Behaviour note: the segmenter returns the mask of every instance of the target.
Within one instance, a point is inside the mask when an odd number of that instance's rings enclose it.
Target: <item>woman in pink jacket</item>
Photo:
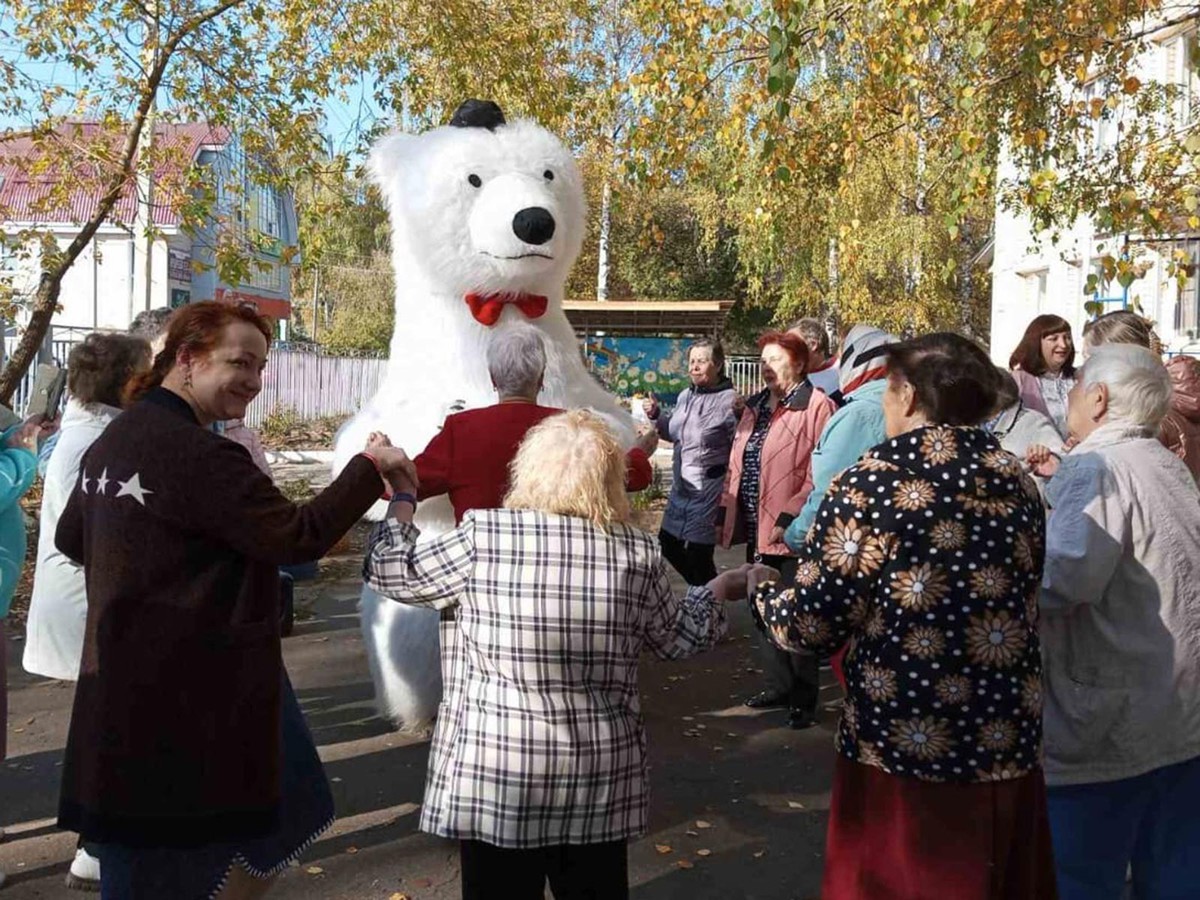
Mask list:
[[[799,513],[812,489],[811,454],[824,427],[834,410],[831,400],[806,379],[808,348],[797,335],[771,331],[758,338],[765,389],[747,400],[737,427],[718,514],[718,542],[725,547],[745,541],[747,562],[760,562],[780,570],[789,582],[794,564],[792,554],[782,538],[787,527]],[[816,656],[780,651],[766,635],[759,635],[768,687],[746,701],[751,708],[789,707],[789,726],[800,729],[814,725],[818,691],[818,662]]]

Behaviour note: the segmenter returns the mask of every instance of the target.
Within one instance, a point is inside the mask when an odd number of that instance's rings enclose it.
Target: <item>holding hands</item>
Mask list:
[[[6,441],[8,448],[22,448],[37,455],[39,445],[39,441],[51,435],[57,430],[58,424],[57,420],[48,420],[44,415],[36,415],[30,417],[10,433]]]
[[[653,455],[657,449],[659,441],[659,436],[657,430],[652,426],[648,426],[643,424],[638,427],[638,434],[636,446],[649,456]]]
[[[1062,460],[1044,445],[1034,444],[1029,447],[1026,452],[1026,462],[1034,474],[1040,477],[1051,478],[1057,471]]]
[[[709,582],[707,586],[717,600],[732,601],[741,600],[755,591],[760,584],[779,580],[781,574],[771,567],[760,564],[746,563],[736,568],[723,572]]]
[[[409,493],[415,495],[420,484],[415,465],[403,450],[392,445],[387,435],[379,432],[372,432],[367,441],[366,451],[374,460],[382,476],[388,483],[394,493]]]

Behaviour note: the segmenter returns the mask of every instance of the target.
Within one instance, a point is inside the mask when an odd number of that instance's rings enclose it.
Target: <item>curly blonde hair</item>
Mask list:
[[[534,510],[552,514],[588,519],[600,527],[629,520],[630,508],[625,488],[626,457],[612,432],[598,416],[585,410],[572,410],[549,417],[527,432],[510,467],[510,489],[504,501],[504,508]]]

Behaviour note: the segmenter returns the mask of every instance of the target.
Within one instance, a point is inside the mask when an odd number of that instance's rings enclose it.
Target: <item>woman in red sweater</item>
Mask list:
[[[468,510],[500,508],[509,485],[509,467],[525,434],[541,421],[564,410],[537,405],[537,397],[542,388],[546,361],[544,344],[536,328],[517,324],[495,337],[488,350],[488,368],[500,401],[494,405],[448,416],[441,430],[414,461],[420,478],[419,500],[448,494],[458,523]],[[657,433],[651,429],[643,438],[644,444],[631,449],[627,454],[626,487],[631,493],[648,487],[653,475],[648,455],[657,444]]]

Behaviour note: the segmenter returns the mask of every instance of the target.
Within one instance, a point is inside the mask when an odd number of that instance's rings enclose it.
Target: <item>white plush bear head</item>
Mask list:
[[[443,295],[541,295],[559,304],[562,286],[581,248],[586,222],[586,209],[581,177],[573,157],[557,138],[531,120],[506,123],[498,106],[491,102],[471,100],[461,106],[449,124],[418,135],[393,133],[375,145],[369,165],[390,209],[394,247],[404,248],[405,263],[418,269],[410,274]],[[409,278],[398,262],[397,279]]]

